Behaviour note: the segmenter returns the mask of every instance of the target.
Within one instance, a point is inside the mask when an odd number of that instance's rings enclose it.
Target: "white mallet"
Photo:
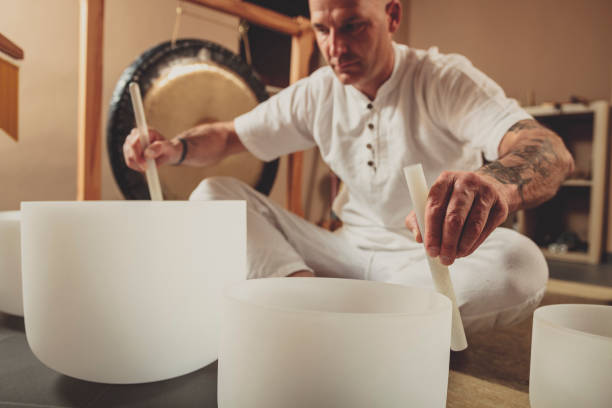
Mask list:
[[[149,144],[149,135],[140,90],[138,84],[134,82],[130,82],[129,89],[137,126],[139,133],[139,137],[143,152]],[[163,199],[161,187],[155,161],[149,157],[146,162],[146,178],[151,200],[156,201],[162,201]]]
[[[454,351],[460,351],[467,348],[467,341],[461,318],[456,301],[455,295],[448,268],[440,262],[438,258],[433,258],[426,254],[429,266],[435,286],[438,292],[447,296],[452,301],[452,309],[451,349]],[[424,219],[426,202],[428,195],[428,188],[421,164],[404,167],[404,173],[409,189],[420,230],[424,236],[425,228]]]

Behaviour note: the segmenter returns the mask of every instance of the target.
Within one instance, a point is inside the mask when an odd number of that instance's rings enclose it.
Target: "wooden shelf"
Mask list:
[[[562,183],[562,186],[571,187],[591,187],[593,184],[592,180],[582,179],[569,179]]]
[[[18,142],[19,124],[19,67],[16,63],[16,60],[20,60],[24,58],[24,53],[22,49],[6,37],[0,33],[0,137],[6,135]]]
[[[562,261],[571,262],[586,263],[590,263],[589,255],[587,252],[569,251],[565,253],[558,253],[552,252],[545,248],[540,248],[545,257],[550,260]]]
[[[593,113],[594,111],[593,107],[590,105],[579,104],[573,103],[562,104],[558,109],[556,106],[547,104],[538,106],[526,107],[524,108],[527,112],[533,116],[553,116],[567,114],[576,114]]]

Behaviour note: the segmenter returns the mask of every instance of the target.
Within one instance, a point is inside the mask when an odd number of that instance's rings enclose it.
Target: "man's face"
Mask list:
[[[393,50],[391,44],[391,35],[397,25],[392,23],[391,8],[385,6],[389,4],[399,7],[394,0],[310,0],[311,22],[315,32],[318,45],[327,61],[341,82],[345,84],[351,84],[359,88],[370,87],[380,79],[379,77],[393,65]],[[380,85],[381,81],[377,82],[376,87]]]

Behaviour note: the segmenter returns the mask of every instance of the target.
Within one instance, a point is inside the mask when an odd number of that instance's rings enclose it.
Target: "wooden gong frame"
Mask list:
[[[78,114],[77,189],[77,200],[99,200],[101,196],[101,123],[103,59],[103,33],[105,0],[80,0],[79,87]],[[291,36],[292,40],[290,64],[290,84],[309,75],[309,62],[314,50],[314,33],[308,20],[302,16],[292,18],[268,9],[240,0],[182,0],[192,4],[209,8],[242,18],[254,24]],[[303,152],[289,154],[286,205],[289,210],[303,217],[301,190],[302,180]]]

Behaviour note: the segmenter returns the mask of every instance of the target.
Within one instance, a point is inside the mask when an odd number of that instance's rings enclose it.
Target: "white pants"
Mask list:
[[[415,242],[414,248],[403,251],[373,251],[352,246],[347,239],[343,229],[333,232],[321,228],[289,212],[247,185],[235,179],[226,177],[214,177],[204,180],[191,195],[190,200],[247,200],[247,258],[249,274],[248,278],[256,278],[285,276],[300,270],[312,270],[317,276],[362,279],[415,286],[434,288],[422,245]],[[528,316],[534,311],[544,294],[548,275],[547,263],[537,246],[526,237],[510,229],[497,228],[474,253],[467,257],[458,259],[449,268],[464,326],[468,332],[514,324]]]

